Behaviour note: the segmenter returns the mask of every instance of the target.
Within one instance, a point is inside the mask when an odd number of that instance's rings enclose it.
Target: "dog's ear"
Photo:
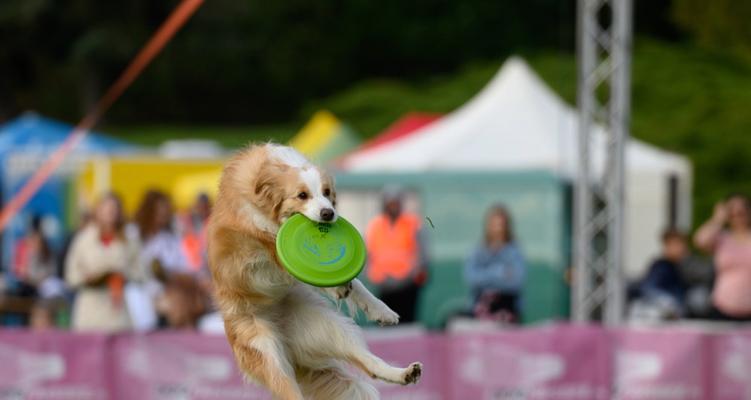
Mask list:
[[[253,201],[256,206],[269,216],[277,220],[284,198],[284,188],[280,186],[281,175],[284,171],[283,167],[270,163],[266,163],[261,168],[253,184]]]

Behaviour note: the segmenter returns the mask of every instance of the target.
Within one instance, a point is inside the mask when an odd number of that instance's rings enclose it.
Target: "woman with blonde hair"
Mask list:
[[[115,193],[109,193],[100,200],[95,208],[93,218],[74,238],[66,259],[65,277],[68,284],[78,291],[73,305],[72,326],[74,330],[89,330],[113,332],[131,329],[131,321],[124,299],[124,285],[129,280],[140,277],[137,259],[138,255],[138,245],[127,239],[123,231],[125,220],[120,199]]]

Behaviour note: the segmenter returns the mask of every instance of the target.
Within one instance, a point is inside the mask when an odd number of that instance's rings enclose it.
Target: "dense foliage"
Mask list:
[[[334,0],[305,1],[209,0],[108,117],[114,121],[264,122],[286,120],[307,100],[333,92],[368,76],[385,76],[416,79],[433,74],[451,72],[469,60],[496,58],[519,48],[573,45],[573,0],[531,0],[520,4],[512,0],[469,0],[460,2],[431,0],[338,1]],[[0,118],[32,107],[58,117],[75,118],[112,79],[178,1],[174,0],[140,0],[118,1],[78,0],[4,0],[0,5],[0,91],[11,94],[0,99]]]

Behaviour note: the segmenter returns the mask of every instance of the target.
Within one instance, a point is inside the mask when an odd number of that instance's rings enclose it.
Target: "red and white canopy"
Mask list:
[[[576,174],[578,160],[576,111],[552,91],[521,58],[511,57],[484,89],[468,102],[443,118],[403,135],[381,135],[377,139],[388,139],[369,148],[365,147],[347,156],[342,165],[345,170],[366,172],[450,170],[548,170],[573,178]],[[664,151],[633,138],[626,147],[628,171],[668,171],[679,174],[689,172],[690,166],[684,157]],[[604,133],[598,128],[592,150],[595,170],[601,170],[604,163]]]

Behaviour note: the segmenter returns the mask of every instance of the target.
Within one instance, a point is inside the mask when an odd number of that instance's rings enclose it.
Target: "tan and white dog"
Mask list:
[[[397,384],[416,383],[421,374],[422,364],[415,362],[404,368],[393,367],[368,351],[359,329],[352,319],[341,314],[322,296],[322,292],[362,310],[369,319],[384,324],[397,324],[399,316],[375,297],[356,279],[344,286],[325,289],[315,288],[297,281],[281,266],[276,256],[275,237],[280,225],[293,214],[300,213],[317,222],[332,222],[336,220],[336,193],[332,177],[314,165],[292,148],[274,144],[253,145],[238,153],[225,167],[220,181],[219,192],[209,226],[209,263],[215,287],[216,298],[224,319],[226,334],[240,368],[249,379],[265,386],[278,399],[379,399],[375,388],[350,371],[349,365],[355,366],[374,378]]]

